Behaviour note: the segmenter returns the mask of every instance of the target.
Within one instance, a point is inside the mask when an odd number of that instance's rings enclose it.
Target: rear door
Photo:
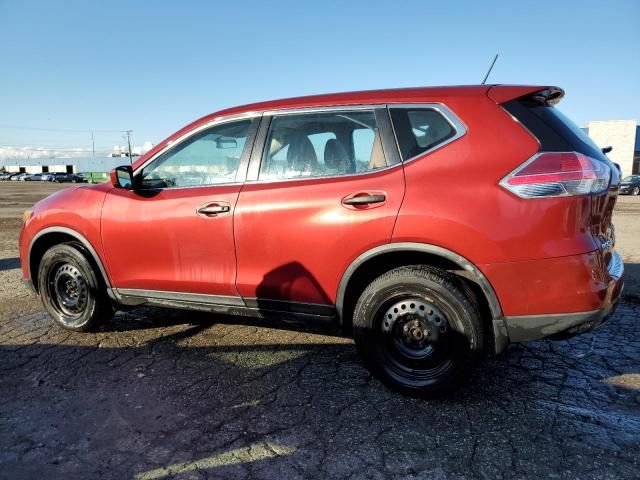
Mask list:
[[[323,314],[323,306],[334,305],[339,281],[347,266],[359,255],[367,250],[390,241],[394,224],[404,193],[404,175],[392,134],[386,108],[358,107],[303,111],[275,112],[265,114],[252,157],[247,181],[241,191],[235,211],[234,222],[238,271],[236,286],[248,305],[268,309],[281,309]]]

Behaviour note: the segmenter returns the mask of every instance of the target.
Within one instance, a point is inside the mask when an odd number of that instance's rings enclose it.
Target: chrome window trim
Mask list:
[[[223,183],[200,185],[182,186],[168,187],[144,188],[137,188],[134,190],[127,189],[127,191],[132,192],[157,192],[167,190],[181,190],[185,189],[206,188],[222,187],[231,186],[241,186],[245,182],[239,181],[235,182]]]
[[[262,116],[261,112],[252,111],[238,114],[217,117],[187,132],[176,139],[169,142],[160,150],[148,159],[141,165],[136,168],[133,172],[134,177],[142,171],[148,164],[152,162],[158,157],[202,131],[215,126],[236,121],[251,119]],[[170,188],[193,188],[188,186],[182,187],[167,187]],[[221,184],[206,185],[209,186],[216,186]],[[241,183],[243,182],[234,182],[229,184]],[[202,187],[202,185],[192,187]]]
[[[374,110],[377,108],[385,108],[386,104],[358,104],[350,105],[317,106],[303,107],[280,109],[267,110],[262,112],[263,116],[275,116],[299,114],[307,114],[327,112],[337,111]]]
[[[387,103],[386,107],[389,111],[391,119],[391,124],[399,154],[402,162],[404,164],[425,156],[436,150],[440,149],[466,135],[468,129],[465,123],[449,108],[441,102],[426,102],[424,103]],[[451,125],[455,132],[453,136],[415,156],[406,159],[402,159],[402,150],[399,145],[397,133],[391,117],[391,110],[396,108],[399,109],[414,109],[435,110]]]
[[[318,180],[326,179],[347,178],[359,176],[369,175],[389,170],[401,166],[403,163],[398,163],[384,167],[357,173],[343,174],[333,175],[313,176],[289,178],[285,178],[257,180],[248,180],[243,183],[251,185],[256,184],[262,184],[275,183]]]
[[[503,105],[499,105],[500,109],[506,113],[510,118],[522,128],[535,140],[538,145],[538,150],[542,149],[541,148],[541,144],[540,141],[525,125],[512,114],[507,110],[505,109]]]

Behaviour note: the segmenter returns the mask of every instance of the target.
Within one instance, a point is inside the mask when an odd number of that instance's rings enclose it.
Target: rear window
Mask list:
[[[431,108],[390,108],[391,118],[403,161],[416,157],[430,150],[454,136],[456,132],[454,128],[440,112]]]
[[[526,127],[540,142],[542,151],[554,151],[559,152],[576,151],[597,159],[608,162],[607,158],[592,140],[572,121],[556,108],[526,99],[519,99],[504,103],[504,108]]]

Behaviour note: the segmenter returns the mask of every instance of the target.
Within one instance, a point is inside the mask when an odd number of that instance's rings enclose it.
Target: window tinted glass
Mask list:
[[[405,160],[415,157],[445,141],[455,135],[455,130],[449,122],[436,110],[427,108],[421,109],[416,108],[412,109],[396,108],[390,109],[393,124],[403,160]]]
[[[334,112],[276,116],[272,119],[263,155],[259,177],[260,180],[282,179],[341,175],[359,173],[386,166],[380,138],[373,111],[338,111]]]
[[[525,99],[516,99],[503,104],[504,108],[520,122],[537,138],[541,145],[541,150],[557,152],[574,151],[580,152],[593,158],[608,162],[607,158],[583,130],[578,127],[557,109],[537,102]]]
[[[234,182],[237,169],[250,126],[252,120],[245,120],[237,122],[225,123],[202,131],[161,155],[143,169],[141,187],[146,188],[181,187],[208,185]]]

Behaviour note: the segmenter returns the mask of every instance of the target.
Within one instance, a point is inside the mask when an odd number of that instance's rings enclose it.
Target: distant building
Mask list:
[[[44,158],[30,159],[10,159],[0,160],[0,167],[4,167],[6,171],[11,172],[41,173],[56,172],[76,173],[87,172],[108,172],[114,167],[130,163],[128,156],[123,158],[119,156],[117,157],[62,158],[52,158],[48,159]]]
[[[640,174],[640,127],[635,120],[610,120],[608,121],[592,121],[583,129],[596,144],[602,148],[610,146],[613,148],[611,152],[607,154],[610,159],[620,165],[623,177],[633,174]]]

